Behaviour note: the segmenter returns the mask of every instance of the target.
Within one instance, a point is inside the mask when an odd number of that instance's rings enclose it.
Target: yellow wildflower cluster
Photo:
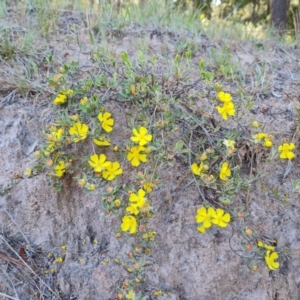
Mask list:
[[[122,231],[130,231],[130,234],[133,234],[137,232],[137,228],[138,226],[136,217],[141,213],[148,217],[152,215],[149,211],[151,210],[150,204],[147,201],[146,197],[146,193],[143,189],[139,189],[137,193],[130,192],[129,197],[129,204],[125,209],[128,215],[123,216],[121,227]],[[143,225],[142,224],[140,230],[143,231],[145,230],[145,226]],[[151,233],[148,237],[150,238]]]
[[[132,130],[133,134],[131,138],[132,141],[139,144],[138,146],[133,147],[129,149],[128,153],[127,158],[131,163],[131,165],[136,167],[140,165],[141,162],[147,162],[147,155],[150,151],[151,152],[150,148],[143,147],[152,140],[152,135],[148,134],[147,135],[148,131],[145,127],[140,127],[139,130],[135,128]]]
[[[162,295],[163,294],[162,290],[157,290],[153,292],[153,295],[157,297]]]
[[[280,158],[283,159],[288,159],[290,160],[295,157],[295,155],[292,151],[295,147],[294,143],[282,143],[278,148],[279,153],[280,151]]]
[[[231,175],[231,170],[230,170],[228,162],[224,162],[221,167],[220,171],[219,176],[221,180],[226,181]]]
[[[150,231],[148,232],[143,234],[142,238],[146,240],[153,241],[154,241],[157,233],[156,231]]]
[[[154,183],[147,181],[148,182],[144,182],[143,187],[143,188],[147,193],[151,193],[155,185],[154,184]]]
[[[269,269],[272,270],[278,269],[280,266],[280,264],[276,261],[278,258],[279,257],[277,252],[275,250],[275,246],[272,246],[264,243],[260,240],[257,241],[257,246],[262,249],[266,250],[265,257],[265,261]]]
[[[205,171],[208,170],[209,167],[203,163],[203,162],[202,160],[198,166],[196,163],[194,163],[191,165],[191,169],[194,175],[200,176],[204,176],[205,175]]]
[[[101,127],[107,132],[111,132],[113,128],[114,124],[114,119],[111,118],[111,113],[107,112],[103,112],[105,113],[101,113],[98,115],[98,119],[101,124]]]
[[[121,229],[125,232],[125,231],[129,231],[131,235],[132,234],[135,234],[137,230],[137,221],[135,217],[130,215],[125,215],[122,219]]]
[[[61,263],[65,260],[64,259],[63,257],[59,257],[57,258],[52,262],[57,263]]]
[[[105,139],[106,138],[102,136],[97,139],[93,139],[93,141],[96,145],[101,146],[110,146],[111,144],[109,140]]]
[[[104,154],[95,154],[90,156],[90,160],[88,161],[89,165],[93,168],[95,173],[102,173],[102,177],[107,180],[110,181],[116,178],[117,176],[122,174],[123,172],[122,168],[120,166],[119,162],[116,162],[106,161],[106,155]]]
[[[89,98],[85,97],[80,100],[80,104],[84,106],[88,103],[88,99]]]
[[[87,136],[88,130],[89,129],[88,125],[78,122],[77,122],[73,124],[69,130],[69,133],[72,137],[73,135],[73,141],[76,143],[82,140],[85,140]]]
[[[259,142],[263,144],[264,146],[269,148],[270,147],[272,146],[272,139],[273,137],[264,132],[260,132],[262,133],[259,133],[253,136],[253,137],[255,141],[255,142]]]
[[[194,162],[191,166],[191,169],[193,174],[205,179],[205,182],[209,183],[210,182],[215,178],[214,175],[209,175],[204,172],[208,170],[209,170],[209,166],[202,161],[207,159],[206,153],[204,158],[203,159],[203,154],[200,159],[202,160],[199,165],[195,163]],[[228,162],[224,162],[221,166],[221,168],[219,174],[220,179],[226,182],[231,175],[231,170]],[[230,143],[234,148],[234,144],[233,141],[228,140],[232,143]]]
[[[226,146],[228,155],[230,155],[234,152],[235,148],[235,141],[230,139],[224,139],[223,142],[224,145]]]
[[[73,90],[69,89],[68,90],[64,90],[60,92],[59,93],[55,99],[54,99],[53,103],[56,105],[60,105],[66,102],[67,101],[67,97],[72,95],[73,94]]]
[[[210,228],[213,224],[223,228],[227,226],[231,219],[230,214],[221,209],[215,209],[211,207],[207,208],[203,206],[197,210],[196,218],[196,222],[202,224],[196,229],[201,233],[205,233],[206,229]]]
[[[60,128],[59,130],[56,126],[51,126],[50,129],[50,133],[46,134],[46,142],[47,140],[46,148],[44,152],[44,155],[47,156],[53,152],[55,151],[56,147],[60,146],[64,131]]]
[[[60,178],[61,177],[64,175],[66,167],[66,165],[64,161],[60,160],[56,166],[55,165],[54,171],[56,176]]]
[[[224,104],[221,106],[217,106],[217,110],[224,120],[228,120],[228,116],[234,116],[235,114],[235,107],[233,101],[232,103],[232,98],[231,94],[230,94],[222,91],[218,93],[218,96],[219,100]]]

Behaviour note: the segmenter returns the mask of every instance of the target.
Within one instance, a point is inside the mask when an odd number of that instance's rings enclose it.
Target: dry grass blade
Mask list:
[[[21,300],[18,298],[12,297],[6,294],[4,294],[0,292],[0,296],[2,296],[9,299],[16,300]]]
[[[55,293],[49,285],[39,277],[36,273],[22,258],[11,246],[1,234],[0,236],[1,240],[6,244],[23,263],[25,267],[41,281],[41,283],[45,285],[48,289],[50,291],[54,294],[56,294]]]
[[[17,265],[23,267],[25,267],[25,264],[21,261],[17,259],[15,259],[6,255],[2,253],[0,253],[0,258],[1,258],[9,262]]]

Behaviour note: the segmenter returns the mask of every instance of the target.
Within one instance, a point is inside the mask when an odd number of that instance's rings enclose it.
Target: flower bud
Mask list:
[[[146,248],[144,252],[146,255],[152,254],[151,253],[151,249],[147,248]]]
[[[252,229],[248,228],[247,229],[246,227],[245,232],[247,235],[252,235],[253,233]]]
[[[251,243],[248,243],[246,246],[247,251],[248,250],[252,250],[253,246]]]
[[[78,185],[82,187],[84,187],[86,183],[86,180],[82,179],[81,178],[78,182]]]
[[[142,248],[140,246],[136,246],[138,247],[135,247],[135,252],[140,253],[142,252]]]

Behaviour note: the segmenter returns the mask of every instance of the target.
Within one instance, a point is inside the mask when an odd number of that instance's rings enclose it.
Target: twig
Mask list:
[[[178,107],[180,109],[196,122],[202,129],[207,137],[208,141],[209,141],[210,145],[212,145],[212,141],[207,130],[206,129],[200,122],[186,111],[182,106],[178,104],[178,105],[175,106]]]
[[[22,261],[15,259],[6,255],[2,253],[0,253],[0,258],[4,259],[10,262],[20,266],[25,267],[25,266],[22,262]]]
[[[0,292],[0,296],[1,296],[14,300],[21,300],[19,298],[15,298],[8,295],[4,294]]]
[[[8,274],[5,272],[6,271],[2,269],[3,274],[7,277],[14,291],[16,297],[18,297],[18,295],[14,285]]]
[[[50,286],[39,277],[36,273],[22,258],[13,248],[0,233],[0,237],[4,242],[14,253],[24,264],[24,266],[28,268],[30,272],[36,276],[49,290],[50,291],[54,294],[55,294],[55,293]]]
[[[14,220],[10,214],[7,210],[7,209],[4,210],[10,218],[17,228],[21,233],[23,236],[23,237],[27,243],[28,244],[30,244],[28,240],[19,227]]]
[[[237,255],[242,258],[246,259],[253,258],[253,256],[246,257],[241,255],[235,250],[232,248],[231,243],[231,239],[232,239],[235,232],[234,228],[230,223],[229,225],[231,226],[232,230],[232,234],[229,240],[229,245],[231,250]]]

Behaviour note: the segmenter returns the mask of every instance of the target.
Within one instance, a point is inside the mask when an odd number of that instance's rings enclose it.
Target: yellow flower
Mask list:
[[[139,214],[139,210],[137,205],[136,204],[132,204],[126,208],[126,211],[135,215],[138,215]]]
[[[46,137],[47,141],[55,143],[56,142],[60,141],[62,137],[63,132],[65,132],[61,128],[57,130],[53,128],[55,130],[51,131],[51,133],[46,135]]]
[[[103,112],[105,113],[101,113],[98,115],[98,119],[101,123],[101,127],[107,132],[111,132],[112,130],[113,124],[114,126],[114,121],[111,117],[111,113],[107,112]]]
[[[55,263],[62,263],[63,262],[63,258],[61,257],[59,257],[55,259],[54,262]]]
[[[156,231],[149,231],[148,234],[148,238],[150,241],[154,241],[157,233]]]
[[[268,137],[268,135],[266,133],[262,132],[260,133],[259,133],[253,136],[255,140],[255,141],[259,141],[264,139]]]
[[[139,132],[135,127],[132,131],[134,136],[131,137],[131,140],[136,143],[139,143],[140,146],[144,146],[145,145],[152,140],[152,135],[149,134],[147,135],[148,130],[144,127],[140,127],[139,130]]]
[[[153,292],[154,296],[159,296],[163,294],[162,290],[158,290]]]
[[[63,91],[64,94],[69,95],[71,95],[75,92],[71,89],[67,89],[69,90]]]
[[[221,91],[221,92],[218,93],[218,97],[220,101],[224,103],[228,103],[232,101],[232,97],[231,94],[227,93]]]
[[[78,141],[86,139],[89,127],[85,124],[79,123],[81,122],[78,122],[74,123],[72,127],[71,127],[69,131],[70,135],[74,135],[74,142],[80,142]]]
[[[203,224],[197,228],[198,231],[204,234],[207,228],[210,228],[212,224],[211,218],[214,214],[215,212],[213,208],[211,207],[210,206],[207,210],[205,207],[202,207],[197,210],[196,218],[196,222],[198,223],[202,223],[203,221]]]
[[[231,177],[231,171],[228,165],[228,162],[224,162],[221,167],[221,168],[219,176],[221,180],[226,180],[230,175]]]
[[[278,147],[278,151],[282,153],[280,153],[280,158],[283,159],[291,159],[295,157],[294,153],[290,150],[293,150],[295,147],[294,143],[289,143],[291,144],[285,143],[284,143]]]
[[[117,152],[119,149],[119,147],[118,146],[114,146],[113,151]]]
[[[261,248],[265,248],[263,249],[273,251],[275,250],[275,247],[273,246],[267,245],[269,244],[265,244],[260,240],[257,241],[257,246]]]
[[[191,169],[193,173],[194,174],[200,176],[203,172],[204,174],[204,165],[202,161],[199,166],[199,168],[196,163],[195,163],[191,165]]]
[[[259,142],[261,141],[265,143],[263,145],[268,148],[272,146],[272,136],[269,135],[263,132],[261,132],[257,134],[253,136],[253,137],[255,141],[255,142]]]
[[[135,298],[135,294],[133,290],[130,290],[126,296],[127,299],[130,300],[134,300]],[[131,271],[132,273],[132,270]]]
[[[24,171],[24,175],[29,177],[32,173],[32,170],[29,168],[28,168]]]
[[[253,232],[251,228],[247,228],[246,227],[245,232],[247,235],[252,235],[253,233]]]
[[[55,105],[59,105],[65,103],[67,99],[67,96],[65,94],[59,93],[56,98],[55,98],[53,102],[54,102]]]
[[[55,171],[55,175],[58,177],[62,177],[64,175],[66,166],[65,167],[65,162],[61,160],[61,162],[60,160],[57,166],[56,164],[54,171]]]
[[[233,103],[231,102],[225,102],[223,106],[217,106],[217,110],[224,120],[226,120],[228,119],[228,115],[230,116],[234,116],[235,114],[235,108]]]
[[[267,245],[269,244],[264,244],[264,248],[267,250],[274,251],[275,249],[275,247],[273,246]]]
[[[86,184],[86,180],[84,179],[79,179],[78,181],[78,185],[82,187],[84,187]]]
[[[119,162],[108,162],[102,174],[103,178],[109,181],[113,180],[117,176],[122,174],[123,172],[123,171],[120,167],[120,166]]]
[[[67,248],[67,246],[66,245],[62,245],[61,248],[61,249],[65,251]]]
[[[144,190],[143,189],[139,189],[137,193],[135,194],[136,193],[131,193],[129,197],[129,201],[133,203],[138,207],[142,207],[146,203],[145,194],[146,194]]]
[[[206,152],[204,152],[200,157],[200,161],[204,161],[208,158]]]
[[[93,184],[91,184],[87,183],[86,186],[87,189],[91,191],[94,191],[96,188],[97,187]]]
[[[123,232],[130,230],[130,234],[132,234],[136,233],[137,229],[137,222],[135,217],[133,216],[124,216],[122,219],[122,221],[121,228]]]
[[[231,218],[229,213],[225,213],[224,210],[220,209],[217,209],[212,215],[212,223],[218,226],[223,228],[227,226],[230,221]]]
[[[225,139],[224,138],[223,143],[227,148],[235,149],[235,141],[228,139],[230,140]]]
[[[40,151],[36,151],[35,150],[34,155],[36,158],[40,158],[41,156],[41,152]]]
[[[80,100],[80,104],[84,106],[88,101],[88,99],[89,98],[85,97]]]
[[[276,259],[278,259],[278,253],[276,252],[267,251],[265,257],[265,261],[269,269],[272,270],[278,269],[280,265],[278,262],[275,262]]]
[[[140,162],[147,162],[147,155],[140,152],[145,151],[145,147],[139,146],[138,146],[130,149],[128,155],[127,154],[127,159],[131,162],[132,166],[136,166],[136,167],[140,165]]]
[[[147,193],[151,193],[154,187],[154,183],[150,182],[146,182],[143,184],[143,188]]]
[[[136,95],[136,89],[134,85],[131,85],[130,90],[131,90],[131,94],[134,95]]]
[[[96,145],[101,146],[110,146],[110,141],[106,140],[104,137],[100,137],[97,141],[97,139],[93,139],[93,141]]]
[[[114,202],[114,204],[116,207],[120,207],[121,203],[120,199],[116,199]]]
[[[264,146],[268,148],[272,146],[272,141],[269,139],[265,139],[265,141]]]
[[[77,121],[79,119],[79,115],[78,114],[74,114],[70,116],[70,119],[73,121]]]
[[[104,170],[110,163],[111,162],[106,161],[106,156],[104,154],[100,154],[99,156],[96,154],[90,156],[90,160],[88,162],[91,167],[95,169],[93,170],[98,173]]]
[[[265,247],[264,246],[263,242],[260,240],[257,241],[257,246],[261,248]]]
[[[252,124],[253,127],[256,128],[260,127],[262,125],[257,121],[253,121]]]

